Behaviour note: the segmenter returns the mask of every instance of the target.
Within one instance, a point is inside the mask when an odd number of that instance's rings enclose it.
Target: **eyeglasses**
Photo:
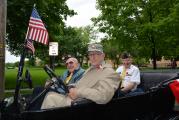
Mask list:
[[[70,64],[71,65],[75,62],[71,61],[70,62],[66,62],[66,65]]]
[[[99,52],[94,52],[92,53],[88,53],[88,57],[89,56],[101,55],[103,53]]]

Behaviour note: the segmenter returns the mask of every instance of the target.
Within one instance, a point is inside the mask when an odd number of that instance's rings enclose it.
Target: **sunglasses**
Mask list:
[[[70,64],[71,65],[75,62],[69,61],[71,62],[66,62],[66,65]]]

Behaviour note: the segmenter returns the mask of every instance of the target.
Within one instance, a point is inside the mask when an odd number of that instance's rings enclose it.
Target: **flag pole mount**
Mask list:
[[[36,4],[34,4],[33,6],[35,9],[36,5]]]

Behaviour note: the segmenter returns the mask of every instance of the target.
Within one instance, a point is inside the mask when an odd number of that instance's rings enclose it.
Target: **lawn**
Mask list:
[[[14,94],[14,90],[12,91],[6,91],[9,89],[14,89],[16,85],[17,73],[18,69],[16,68],[14,69],[6,69],[5,72],[5,90],[6,88],[5,96],[8,97],[13,95]],[[29,68],[29,72],[30,71],[33,84],[33,87],[39,86],[43,86],[45,82],[49,77],[43,69],[44,68],[36,68],[32,67],[34,68]],[[179,69],[160,69],[154,70],[150,68],[144,68],[140,69],[141,71],[142,72],[154,72],[158,71],[163,72],[167,71],[174,72],[178,72],[179,74]],[[62,68],[55,68],[55,71],[56,75],[62,75],[66,68],[64,67],[60,67]],[[26,94],[26,93],[29,94],[29,93],[31,94],[33,89],[29,89],[25,90],[26,89],[22,89],[21,92],[21,93]],[[22,86],[22,88],[28,88],[27,84],[25,83],[23,83]],[[27,68],[24,68],[24,74],[26,69]]]
[[[34,88],[35,86],[44,85],[45,82],[49,77],[46,73],[43,68],[29,68],[29,69],[33,83]],[[13,69],[6,69],[5,72],[5,87],[6,91],[8,89],[14,89],[16,85],[17,74],[18,70],[17,68]],[[65,70],[65,68],[63,67],[59,68],[55,68],[55,73],[58,75],[62,75],[62,74]],[[27,84],[26,83],[22,83],[22,88],[27,88]],[[23,76],[24,76],[26,68],[24,68],[24,72]]]

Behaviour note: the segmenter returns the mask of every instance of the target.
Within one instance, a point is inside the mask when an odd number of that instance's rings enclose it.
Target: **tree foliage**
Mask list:
[[[83,57],[84,57],[88,54],[86,54],[87,48],[87,46],[90,40],[90,35],[92,28],[89,26],[85,27],[82,27],[78,28],[66,27],[68,28],[64,29],[63,36],[62,35],[59,41],[59,49],[60,47],[59,51],[60,55],[61,58],[69,55],[73,56],[77,58],[82,59],[81,61],[82,63]]]
[[[139,56],[142,58],[152,58],[154,61],[154,68],[156,68],[156,60],[161,58],[161,56],[165,56],[169,58],[174,56],[177,57],[178,53],[178,37],[179,20],[178,16],[179,12],[179,0],[166,0],[168,1],[162,0],[111,0],[113,1],[105,0],[97,0],[97,9],[101,10],[101,14],[97,18],[93,18],[94,23],[99,27],[100,31],[109,35],[105,38],[107,43],[112,43],[107,45],[114,49],[120,53],[123,51],[128,51],[138,57]],[[113,51],[110,52],[113,53]]]
[[[67,16],[71,16],[75,14],[75,12],[74,11],[69,9],[66,3],[66,0],[17,0],[8,0],[7,3],[7,36],[6,43],[10,52],[13,54],[17,55],[21,54],[21,53],[23,49],[18,49],[23,47],[24,43],[29,20],[32,10],[34,4],[36,4],[36,6],[37,10],[41,17],[41,18],[45,25],[49,33],[50,42],[51,41],[58,41],[60,36],[63,31],[65,27],[65,23],[64,22],[67,18]],[[48,48],[45,46],[35,43],[36,52],[36,56],[40,57],[44,55],[41,53],[47,53]]]

